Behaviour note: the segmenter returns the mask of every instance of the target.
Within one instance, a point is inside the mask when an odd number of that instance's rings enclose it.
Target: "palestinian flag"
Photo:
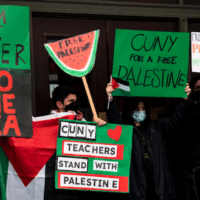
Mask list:
[[[114,91],[115,90],[112,94],[112,96],[130,96],[130,89],[129,82],[124,81],[120,79],[111,77],[111,82],[113,86]]]
[[[54,190],[55,186],[54,180],[55,172],[55,155],[59,122],[59,118],[65,119],[69,119],[73,120],[75,118],[75,114],[63,112],[40,117],[32,118],[33,130],[33,138],[22,138],[6,137],[0,138],[0,200],[57,200],[66,199],[68,198],[61,198],[63,194],[66,197],[66,191],[61,193],[62,192]]]

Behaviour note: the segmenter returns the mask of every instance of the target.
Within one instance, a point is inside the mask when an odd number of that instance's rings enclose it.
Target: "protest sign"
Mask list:
[[[31,137],[32,133],[32,123],[31,100],[31,83],[30,60],[30,51],[29,18],[29,8],[20,6],[0,6],[0,31],[1,29],[0,38],[1,42],[0,49],[0,60],[1,64],[0,69],[0,136],[25,137]]]
[[[137,96],[160,97],[186,97],[186,93],[184,91],[187,82],[188,64],[189,42],[189,33],[163,32],[133,30],[116,29],[115,38],[114,54],[112,76],[118,81],[120,86],[124,85],[129,94],[129,96]],[[113,96],[117,96],[117,90],[121,89],[120,87],[113,92]],[[125,83],[124,82],[128,83],[128,87]]]
[[[73,76],[80,77],[82,77],[86,75],[91,71],[93,67],[95,62],[97,46],[98,42],[99,34],[99,30],[97,30],[88,33],[65,39],[50,43],[45,44],[45,48],[56,63],[63,71]]]
[[[70,75],[78,77],[82,77],[83,82],[88,98],[93,114],[95,119],[97,119],[97,115],[87,82],[86,79],[85,75],[87,75],[93,68],[95,62],[97,47],[99,36],[99,30],[96,30],[91,32],[62,40],[56,41],[58,42],[49,43],[45,44],[45,48],[56,63],[64,72]]]
[[[129,192],[129,184],[130,164],[132,144],[132,138],[133,126],[127,125],[107,124],[99,128],[94,122],[90,122],[71,120],[60,120],[59,131],[57,141],[56,160],[55,185],[57,189],[93,190],[94,191],[120,192],[125,193]]]
[[[191,61],[192,72],[200,72],[200,33],[198,32],[191,32],[191,55],[192,59],[191,57],[192,63]]]

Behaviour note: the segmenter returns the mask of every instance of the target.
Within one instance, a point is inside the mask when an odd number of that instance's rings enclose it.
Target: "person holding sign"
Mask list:
[[[52,114],[60,112],[71,112],[72,114],[76,114],[76,118],[74,119],[81,121],[87,121],[83,118],[83,114],[78,110],[77,95],[76,91],[72,88],[65,86],[57,86],[54,90],[52,94],[53,96],[53,100],[54,110],[51,111],[51,115]],[[94,121],[100,126],[104,125],[106,122],[99,118],[95,119],[93,117],[93,121]]]
[[[184,124],[187,126],[183,126],[181,132],[185,133],[186,139],[184,147],[186,147],[187,165],[189,181],[189,183],[191,190],[190,195],[191,193],[191,199],[195,200],[199,200],[200,198],[200,136],[199,132],[200,112],[200,75],[197,75],[191,79],[190,84],[191,92],[188,99],[189,103],[189,107],[188,111],[187,116]]]
[[[147,108],[144,103],[143,99],[137,97],[127,98],[124,103],[123,111],[121,117],[116,103],[113,99],[111,94],[114,90],[111,83],[109,83],[106,88],[106,90],[110,103],[109,108],[107,108],[107,115],[109,123],[126,124],[131,124],[134,126],[133,131],[132,152],[130,182],[130,192],[127,197],[127,199],[138,200],[147,200],[151,199],[156,200],[172,200],[175,196],[174,186],[167,158],[165,154],[165,151],[162,138],[162,134],[165,132],[170,133],[174,133],[179,126],[183,120],[188,108],[188,103],[185,99],[180,102],[177,107],[173,114],[169,117],[164,119],[158,120],[155,123],[151,121],[148,116]],[[187,83],[185,90],[188,96],[191,91]]]

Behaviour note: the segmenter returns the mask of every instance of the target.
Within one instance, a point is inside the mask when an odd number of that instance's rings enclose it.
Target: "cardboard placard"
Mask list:
[[[96,191],[113,192],[120,192],[125,193],[129,192],[129,182],[130,166],[132,143],[133,126],[127,125],[107,124],[99,128],[94,122],[90,122],[71,120],[60,120],[60,123],[57,144],[56,158],[55,187],[58,189],[90,190]]]
[[[200,33],[198,32],[191,32],[191,58],[192,56],[191,60],[192,62],[191,61],[192,72],[200,72]]]
[[[29,23],[29,8],[20,6],[0,6],[0,31],[1,29],[0,39],[1,43],[0,48],[1,53],[0,62],[1,62],[0,69],[0,136],[25,137],[32,137],[32,118],[31,95],[31,82],[30,59],[30,46]]]
[[[186,97],[186,93],[184,91],[187,81],[188,66],[189,46],[189,33],[167,32],[146,31],[117,29],[116,28],[113,67],[112,76],[118,80],[122,81],[119,88],[121,89],[125,88],[129,92],[129,96],[168,97]],[[117,89],[113,92],[113,96],[118,96]],[[128,83],[130,89],[127,89],[127,85],[122,82]]]

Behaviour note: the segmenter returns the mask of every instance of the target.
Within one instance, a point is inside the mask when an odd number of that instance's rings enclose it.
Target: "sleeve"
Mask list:
[[[175,133],[173,132],[177,131],[181,124],[184,120],[188,112],[188,104],[187,100],[184,100],[182,99],[177,106],[175,110],[172,115],[168,117],[163,119],[157,120],[155,124],[157,127],[158,131],[162,134],[164,133],[162,132],[169,133]]]
[[[119,110],[115,101],[113,100],[114,101],[110,101],[109,110],[107,107],[106,110],[108,121],[109,123],[124,124],[124,122],[121,117]]]

